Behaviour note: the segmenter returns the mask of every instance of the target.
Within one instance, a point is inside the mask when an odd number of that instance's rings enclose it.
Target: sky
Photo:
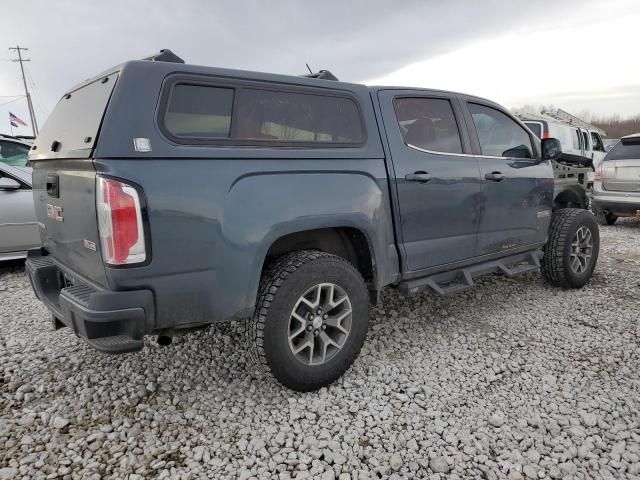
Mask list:
[[[439,88],[483,96],[513,109],[528,105],[553,105],[575,113],[587,111],[597,115],[619,114],[625,116],[640,114],[640,64],[637,60],[637,46],[640,42],[640,3],[636,0],[539,0],[535,1],[513,0],[414,0],[392,1],[370,0],[306,2],[292,0],[248,1],[183,0],[177,3],[166,0],[23,0],[19,1],[1,0],[2,22],[0,33],[0,133],[9,133],[8,111],[31,124],[23,93],[20,70],[10,46],[28,47],[26,69],[38,122],[41,126],[63,93],[74,85],[122,61],[144,57],[167,47],[190,63],[289,74],[306,74],[306,62],[315,70],[330,69],[339,79],[359,83]],[[20,127],[15,134],[30,134],[30,128]]]

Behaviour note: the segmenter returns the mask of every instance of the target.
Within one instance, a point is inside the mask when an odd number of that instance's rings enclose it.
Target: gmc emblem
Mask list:
[[[47,217],[55,220],[59,222],[62,222],[64,218],[62,213],[63,211],[62,207],[56,206],[51,204],[47,204],[46,206],[47,210]]]

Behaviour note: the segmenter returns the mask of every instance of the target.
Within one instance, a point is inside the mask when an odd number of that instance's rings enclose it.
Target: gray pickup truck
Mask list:
[[[541,270],[551,284],[565,288],[581,288],[589,279],[597,262],[600,232],[592,214],[581,209],[553,209],[554,175],[549,161],[561,154],[557,139],[539,140],[500,105],[480,98],[450,92],[410,88],[375,87],[339,82],[327,71],[300,77],[187,65],[167,50],[150,59],[123,63],[70,90],[60,100],[31,149],[34,198],[43,247],[29,251],[26,267],[36,294],[51,310],[54,327],[68,326],[98,350],[114,353],[142,350],[144,335],[157,335],[159,343],[168,344],[176,331],[231,319],[247,319],[247,336],[254,359],[285,386],[303,392],[329,385],[351,366],[366,338],[369,305],[377,302],[380,289],[391,285],[408,295],[426,291],[444,295],[472,287],[476,276],[494,273],[510,275]]]

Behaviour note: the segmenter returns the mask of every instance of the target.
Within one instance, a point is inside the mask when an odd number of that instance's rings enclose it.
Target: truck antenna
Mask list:
[[[306,66],[310,74],[314,74],[313,73],[311,69],[308,64],[309,63],[305,63]]]

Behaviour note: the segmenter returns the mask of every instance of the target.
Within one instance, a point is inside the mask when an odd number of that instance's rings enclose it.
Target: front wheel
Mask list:
[[[542,274],[550,284],[565,288],[581,288],[589,281],[595,268],[599,252],[599,229],[595,217],[590,212],[580,209],[563,209],[557,211],[553,214],[542,261]]]
[[[312,391],[328,385],[340,377],[351,365],[357,356],[364,342],[368,327],[368,292],[360,273],[346,260],[338,256],[316,251],[300,251],[281,256],[267,269],[261,281],[255,314],[247,329],[249,346],[257,363],[276,378],[282,385],[297,391]]]

